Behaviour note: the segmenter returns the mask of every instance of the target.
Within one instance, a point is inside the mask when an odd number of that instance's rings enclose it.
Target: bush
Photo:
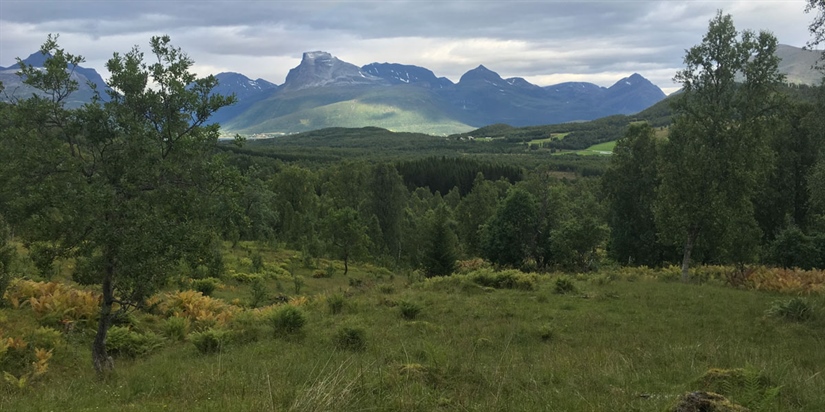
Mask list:
[[[333,341],[336,347],[343,350],[362,351],[366,349],[366,333],[364,329],[360,327],[353,327],[345,326],[338,329],[333,337]]]
[[[259,253],[257,253],[252,256],[251,261],[251,269],[253,273],[259,273],[263,271],[265,266],[264,263],[262,255]]]
[[[807,320],[811,318],[813,313],[813,308],[806,300],[799,297],[795,297],[789,300],[777,302],[768,310],[768,314],[788,320],[799,322]]]
[[[154,350],[162,346],[164,342],[163,338],[151,332],[147,332],[142,334],[134,331],[127,327],[113,326],[108,331],[106,342],[106,349],[109,354],[114,357],[120,356],[131,358],[136,358],[145,355]]]
[[[57,330],[50,327],[40,327],[34,330],[28,337],[29,345],[34,348],[41,348],[51,350],[64,344],[63,334]]]
[[[159,313],[169,316],[174,316],[185,317],[191,321],[193,329],[200,331],[211,328],[217,325],[224,325],[233,317],[236,312],[241,311],[238,307],[230,305],[220,299],[204,296],[199,292],[190,290],[172,293],[169,293],[155,299],[159,300],[158,305]]]
[[[292,334],[300,331],[306,323],[306,319],[304,313],[299,309],[291,305],[287,305],[282,308],[271,315],[269,320],[270,324],[273,328],[276,335],[281,334]]]
[[[219,280],[214,278],[205,278],[203,279],[197,279],[193,280],[192,285],[193,290],[200,292],[204,296],[211,296],[212,292],[216,289],[219,283]]]
[[[191,323],[188,319],[182,317],[174,316],[165,320],[162,326],[162,332],[164,336],[174,341],[181,341],[185,340],[187,335],[188,335]]]
[[[538,333],[539,338],[543,341],[546,342],[552,341],[555,337],[555,332],[551,325],[547,324],[539,328]]]
[[[233,280],[239,283],[251,283],[257,280],[262,279],[262,275],[257,274],[253,274],[242,272],[234,272],[230,273],[229,277]]]
[[[527,274],[517,270],[506,270],[497,272],[487,269],[482,269],[469,274],[472,281],[482,286],[490,287],[498,289],[513,289],[529,291],[537,289],[537,278],[535,274]]]
[[[264,322],[262,322],[264,312],[266,308],[259,310],[252,310],[241,312],[234,317],[229,324],[229,329],[231,332],[232,341],[243,344],[258,341],[263,334]]]
[[[405,301],[401,301],[398,305],[400,311],[401,317],[408,320],[412,320],[416,318],[420,313],[422,309],[421,306],[413,302]]]
[[[554,284],[554,292],[558,294],[562,294],[575,293],[577,289],[576,288],[573,282],[570,278],[566,276],[561,277],[557,278]]]
[[[220,352],[229,341],[231,335],[228,331],[220,329],[208,329],[202,332],[194,333],[189,338],[199,352],[203,354],[208,354]]]
[[[250,305],[254,308],[262,306],[266,304],[269,298],[267,288],[262,278],[258,277],[251,282],[250,289],[251,297],[250,301]]]
[[[334,294],[327,298],[327,303],[331,314],[336,314],[341,313],[344,307],[345,303],[345,299],[343,295],[338,294]]]

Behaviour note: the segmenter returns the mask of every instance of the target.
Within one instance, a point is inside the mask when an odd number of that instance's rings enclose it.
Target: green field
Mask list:
[[[542,143],[547,143],[557,139],[560,140],[562,139],[570,133],[551,133],[550,137],[539,139],[534,139],[527,142],[527,145],[530,146],[536,145],[541,146]]]
[[[304,282],[297,294],[290,277],[276,276],[265,280],[270,295],[303,296],[296,304],[305,315],[306,325],[297,334],[275,333],[267,322],[233,321],[226,326],[235,336],[216,354],[200,354],[190,341],[164,340],[158,348],[136,358],[116,357],[116,371],[100,381],[91,369],[89,347],[92,331],[77,325],[55,349],[48,374],[18,389],[6,384],[0,390],[0,411],[174,410],[211,411],[431,411],[664,410],[685,392],[702,389],[698,379],[710,368],[744,368],[765,378],[770,388],[779,388],[779,397],[760,392],[741,402],[763,402],[766,410],[825,410],[825,351],[820,350],[825,336],[825,298],[808,298],[817,310],[811,321],[793,322],[765,314],[777,302],[791,297],[736,289],[718,283],[686,284],[657,280],[640,271],[624,269],[568,278],[557,275],[510,275],[522,289],[498,289],[478,283],[495,275],[484,268],[474,274],[424,280],[412,273],[395,273],[372,266],[355,266],[345,278],[340,270],[330,278],[315,278],[311,275],[341,262],[317,261],[318,270],[288,262],[295,252],[262,249],[266,267],[291,267]],[[31,308],[25,305],[20,309],[0,308],[0,326],[4,336],[25,336],[38,326]],[[227,277],[214,295],[221,300],[243,306],[251,297],[250,285]],[[164,334],[165,314],[135,313],[125,325],[136,332]],[[231,273],[248,270],[255,247],[248,243],[224,254]],[[342,343],[343,328],[362,334],[363,350]],[[558,294],[560,278],[571,280],[574,291]],[[334,299],[342,301],[340,314],[330,312]],[[192,340],[195,322],[186,340]]]

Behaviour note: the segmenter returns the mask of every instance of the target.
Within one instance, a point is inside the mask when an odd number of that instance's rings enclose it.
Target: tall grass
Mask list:
[[[718,284],[685,284],[640,277],[633,280],[588,281],[586,276],[563,278],[578,290],[572,294],[556,294],[557,276],[537,275],[534,289],[495,289],[468,282],[431,282],[425,287],[408,287],[402,276],[376,278],[356,266],[353,273],[366,281],[357,288],[350,288],[340,279],[307,277],[306,302],[301,307],[306,319],[300,339],[281,339],[265,333],[257,341],[230,342],[217,353],[202,355],[190,343],[173,341],[140,359],[116,359],[116,373],[100,381],[94,375],[88,353],[89,334],[75,333],[55,354],[47,378],[22,390],[0,387],[0,411],[78,410],[317,411],[552,410],[614,410],[663,411],[685,392],[700,389],[696,381],[712,368],[751,368],[779,387],[778,410],[825,410],[825,351],[821,350],[825,329],[822,296],[807,296],[815,310],[805,322],[792,322],[767,314],[779,297],[775,293],[741,290]],[[354,325],[363,329],[367,344],[361,351],[338,347],[336,333]],[[322,292],[346,295],[346,310],[333,314],[325,298],[312,298]],[[422,309],[413,320],[399,316],[400,302],[416,302]],[[9,324],[26,325],[22,310],[1,309]],[[216,297],[247,296],[246,284],[216,291]],[[165,322],[143,325],[144,329],[164,328]],[[391,285],[395,293],[381,293]]]

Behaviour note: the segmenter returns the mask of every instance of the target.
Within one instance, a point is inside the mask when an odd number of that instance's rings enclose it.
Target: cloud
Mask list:
[[[812,16],[804,14],[805,1],[506,1],[469,0],[433,1],[294,1],[144,0],[140,1],[4,0],[0,3],[0,66],[12,65],[15,57],[25,57],[36,50],[49,33],[60,33],[60,45],[87,58],[87,65],[103,72],[103,65],[114,51],[126,52],[136,43],[146,50],[151,35],[167,34],[197,62],[196,69],[201,75],[214,70],[236,72],[282,84],[289,69],[299,64],[303,50],[324,50],[358,66],[375,61],[421,65],[455,81],[468,70],[482,64],[505,77],[522,77],[541,85],[564,81],[588,81],[605,86],[637,71],[667,91],[675,88],[671,79],[682,64],[684,50],[701,41],[709,21],[719,8],[733,15],[737,28],[766,29],[772,31],[782,43],[801,46],[808,40],[807,25]]]

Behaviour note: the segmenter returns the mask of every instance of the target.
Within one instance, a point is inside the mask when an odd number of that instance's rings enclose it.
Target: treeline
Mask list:
[[[430,157],[429,158],[400,162],[396,166],[409,190],[414,190],[419,187],[429,188],[433,192],[447,193],[454,188],[458,188],[459,193],[463,196],[469,193],[473,186],[474,180],[479,173],[491,180],[507,179],[511,184],[523,179],[523,172],[521,168],[512,165],[484,162],[473,159],[464,158]]]
[[[815,103],[810,102],[813,89],[799,88],[791,94],[778,71],[778,59],[775,55],[777,41],[769,32],[737,34],[730,17],[720,13],[711,23],[703,44],[690,49],[686,58],[687,68],[676,75],[683,85],[683,93],[673,103],[674,120],[667,138],[657,138],[650,124],[634,124],[617,144],[602,183],[608,207],[608,221],[611,228],[608,250],[611,257],[624,264],[652,265],[681,261],[685,280],[691,262],[745,265],[755,263],[810,269],[825,267],[825,127],[821,120],[825,111],[825,97],[820,87]]]
[[[557,179],[548,168],[525,172],[517,168],[476,161],[434,158],[402,164],[358,162],[342,162],[322,167],[309,168],[253,156],[231,159],[247,182],[235,196],[226,198],[216,214],[222,237],[231,241],[248,240],[271,242],[302,251],[307,256],[324,256],[344,260],[370,260],[390,267],[420,269],[431,275],[452,273],[456,260],[483,257],[502,265],[537,269],[565,268],[584,270],[597,265],[596,253],[608,234],[594,180],[569,181]],[[461,188],[462,180],[470,172],[474,173],[463,194]],[[509,210],[515,208],[521,211],[514,216]],[[444,178],[429,181],[437,175]]]

